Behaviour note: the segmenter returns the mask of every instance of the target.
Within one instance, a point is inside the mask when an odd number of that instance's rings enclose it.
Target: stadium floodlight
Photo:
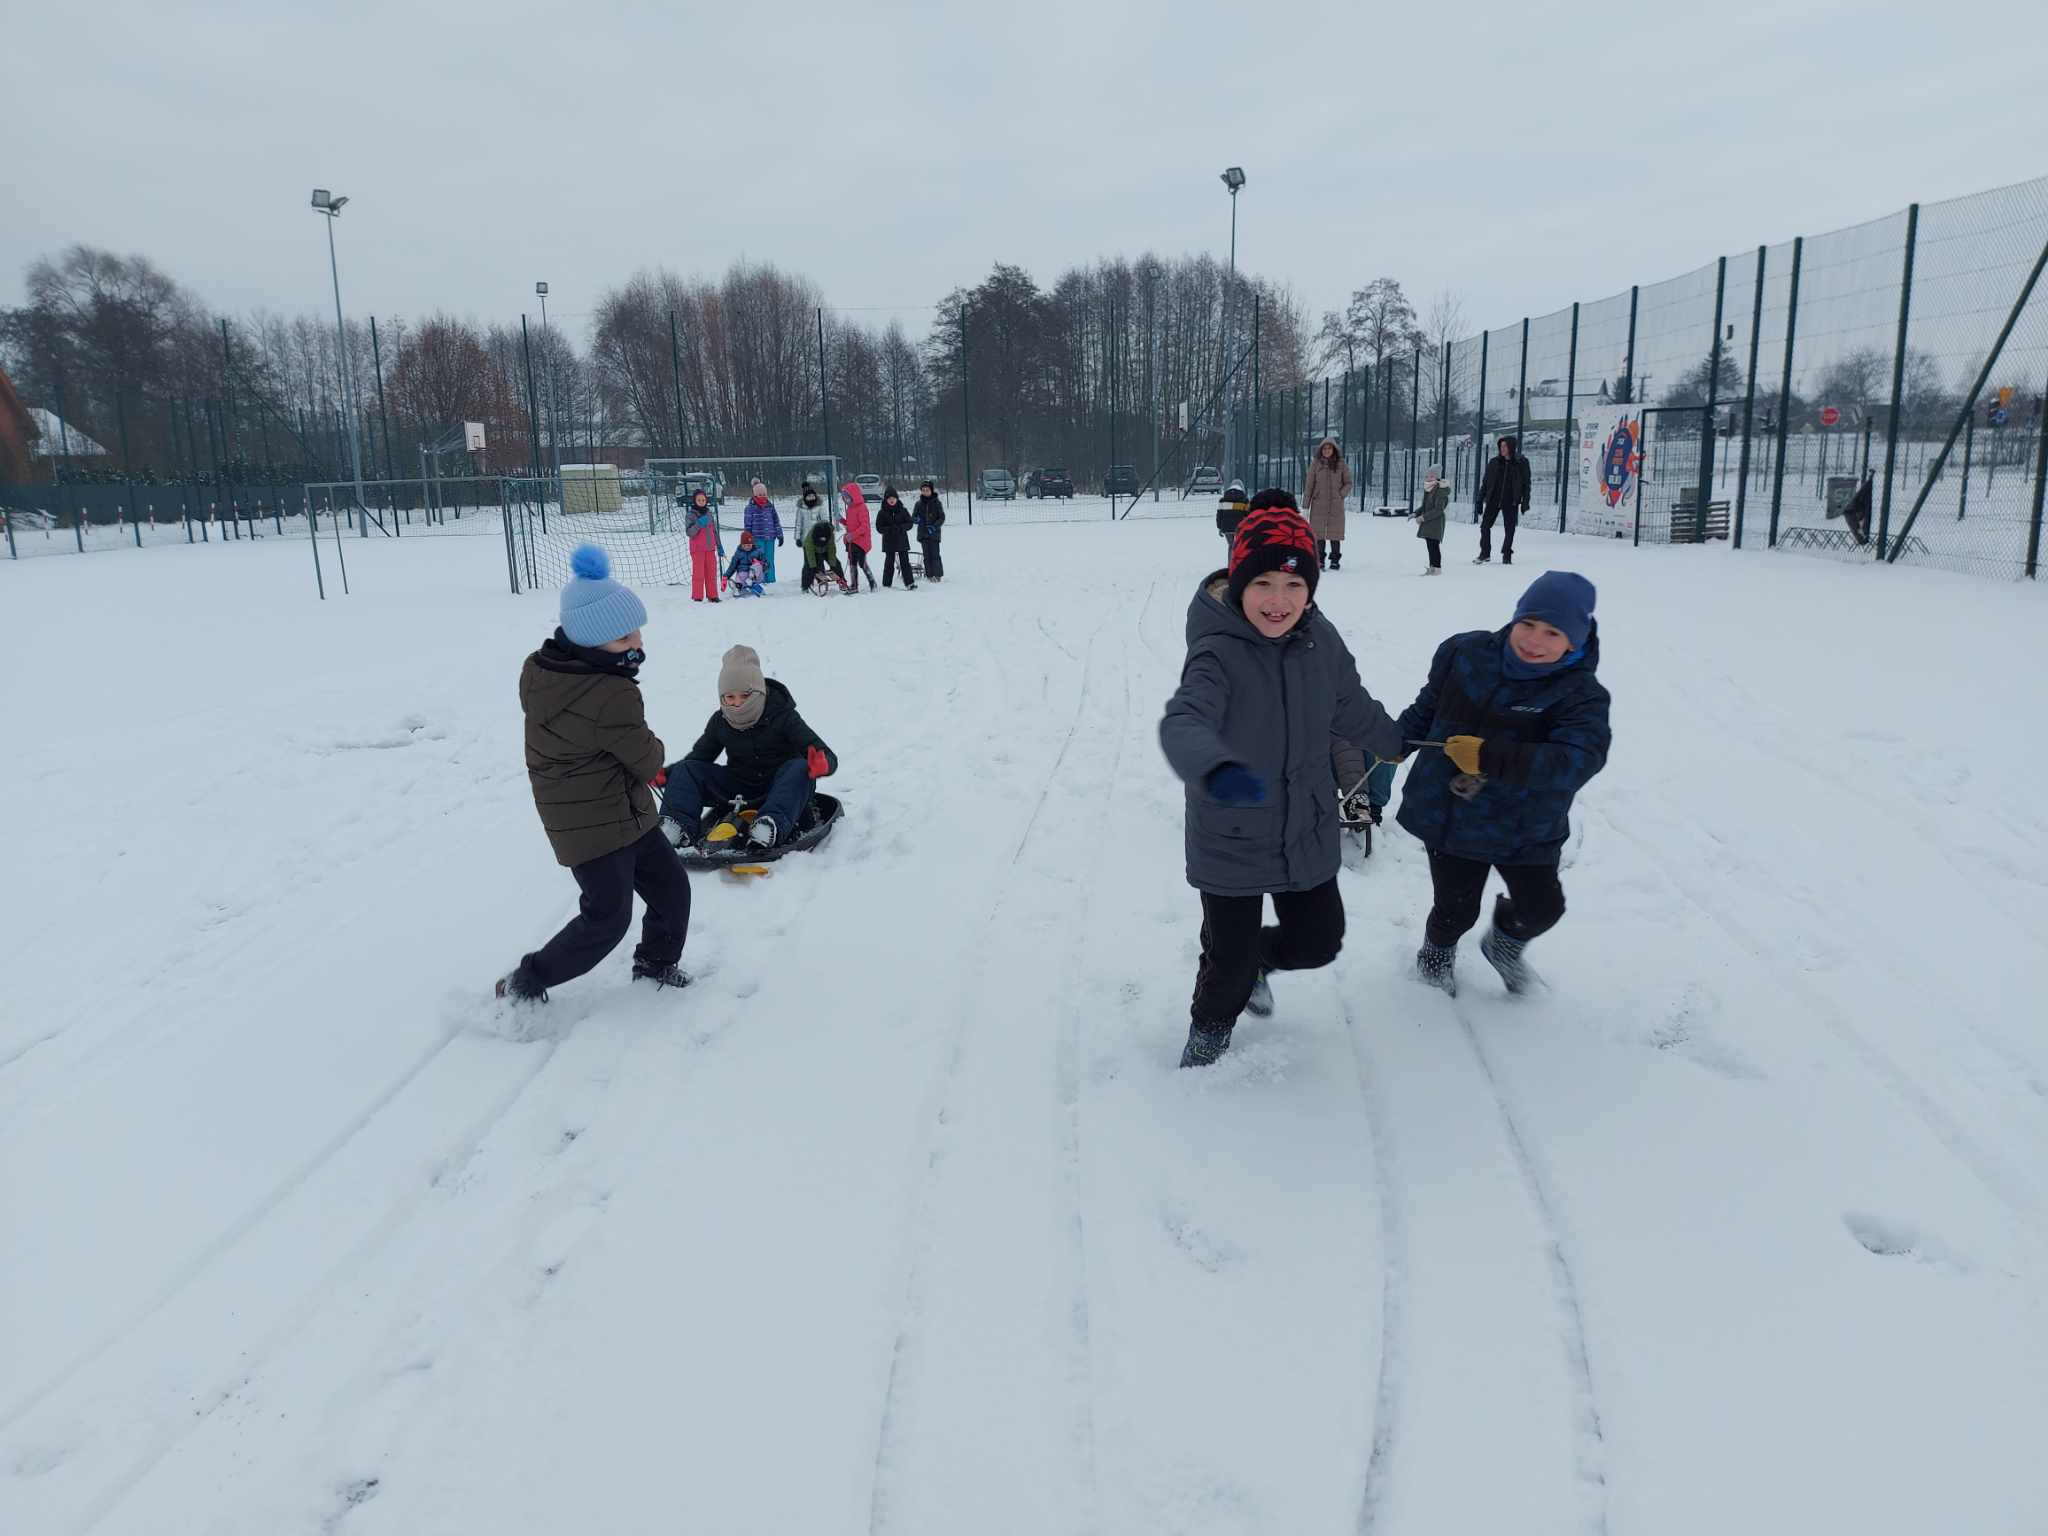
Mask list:
[[[1242,167],[1232,166],[1224,170],[1219,177],[1229,191],[1231,202],[1231,227],[1229,268],[1224,295],[1221,333],[1219,337],[1219,377],[1228,379],[1230,372],[1228,361],[1234,312],[1232,302],[1235,290],[1236,198],[1247,179]],[[1223,473],[1228,476],[1234,472],[1234,444],[1235,406],[1219,393],[1218,406],[1221,418]]]
[[[346,196],[335,196],[327,189],[316,189],[312,191],[311,206],[326,217],[330,254],[330,266],[335,302],[339,348],[342,361],[342,383],[343,407],[346,417],[358,513],[362,519],[359,525],[363,536],[367,538],[367,511],[364,501],[360,448],[357,427],[358,413],[352,390],[347,335],[338,283],[338,268],[333,231],[334,222],[349,200]]]
[[[538,281],[535,285],[535,289],[536,295],[544,299],[549,294],[549,284],[545,281]]]
[[[1247,178],[1242,168],[1233,166],[1222,172],[1220,178],[1234,196],[1239,189],[1246,184]]]

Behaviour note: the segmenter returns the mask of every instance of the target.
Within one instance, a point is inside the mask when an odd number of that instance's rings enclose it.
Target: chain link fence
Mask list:
[[[1729,542],[1843,561],[1919,565],[2001,578],[2039,576],[2048,445],[2043,423],[2048,368],[2048,178],[1902,211],[1845,229],[1737,252],[1675,277],[1435,346],[1424,343],[1321,380],[1253,388],[1233,413],[1231,476],[1300,491],[1317,442],[1337,437],[1363,511],[1405,512],[1416,501],[1422,470],[1440,465],[1453,490],[1453,519],[1478,522],[1481,480],[1499,437],[1515,437],[1531,473],[1526,522],[1564,532],[1656,543]]]

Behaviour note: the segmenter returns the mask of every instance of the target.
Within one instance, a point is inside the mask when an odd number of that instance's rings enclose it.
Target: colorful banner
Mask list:
[[[1627,537],[1634,536],[1642,445],[1642,416],[1639,406],[1604,404],[1581,408],[1579,415],[1579,504],[1572,531],[1584,533],[1605,533]]]

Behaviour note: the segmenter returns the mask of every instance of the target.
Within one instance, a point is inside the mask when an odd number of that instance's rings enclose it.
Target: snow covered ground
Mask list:
[[[516,668],[553,622],[552,595],[507,596],[502,547],[471,539],[348,542],[352,596],[317,603],[300,541],[0,564],[9,770],[0,781],[0,1531],[59,1533],[1218,1532],[2039,1533],[2048,1517],[2048,1043],[2044,1029],[2048,605],[2029,587],[1716,550],[1635,548],[1524,532],[1521,569],[1473,568],[1457,528],[1445,577],[1425,582],[1407,526],[1365,520],[1322,597],[1383,699],[1405,703],[1444,634],[1502,622],[1526,577],[1559,563],[1596,579],[1617,739],[1567,856],[1568,919],[1531,951],[1554,990],[1510,1004],[1471,951],[1457,1004],[1406,980],[1428,894],[1422,853],[1398,831],[1343,881],[1353,927],[1334,969],[1276,983],[1280,1012],[1212,1071],[1177,1072],[1198,916],[1180,873],[1180,795],[1155,746],[1191,590],[1221,548],[1201,521],[953,528],[945,584],[869,597],[692,607],[678,589],[649,590],[649,715],[679,756],[711,708],[718,653],[747,640],[841,754],[848,821],[827,846],[746,887],[699,879],[684,995],[632,989],[625,952],[554,996],[551,1039],[505,1038],[482,996],[574,903],[538,829],[521,765]]]

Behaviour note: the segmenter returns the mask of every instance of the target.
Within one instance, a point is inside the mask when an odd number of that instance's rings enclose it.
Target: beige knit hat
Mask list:
[[[721,711],[729,723],[739,730],[750,729],[760,718],[765,708],[765,679],[758,655],[751,647],[736,644],[723,656],[718,681]],[[746,702],[736,711],[723,703],[724,695],[734,693],[747,694]]]

